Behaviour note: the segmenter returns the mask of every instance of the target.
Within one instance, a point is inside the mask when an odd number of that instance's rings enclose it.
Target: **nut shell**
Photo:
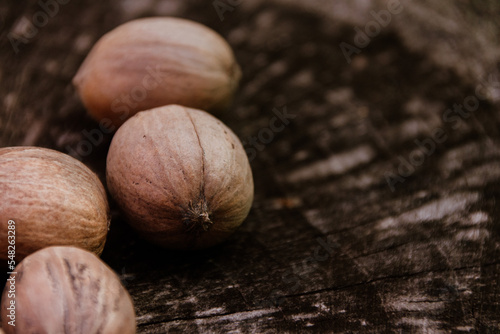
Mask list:
[[[81,162],[63,153],[43,148],[29,147],[12,147],[8,148],[0,148],[0,259],[7,259],[8,233],[8,220],[15,221],[15,257],[17,261],[39,249],[53,245],[71,245],[80,247],[101,255],[105,243],[110,219],[107,199],[105,189],[97,176]]]
[[[218,34],[204,25],[184,19],[168,17],[133,20],[121,25],[105,35],[97,42],[80,68],[73,80],[83,102],[90,114],[97,120],[110,119],[115,126],[119,126],[127,119],[140,111],[171,104],[179,104],[189,107],[212,111],[225,109],[231,101],[241,76],[241,71],[227,42]]]
[[[13,287],[15,296],[11,295],[11,282],[8,280],[2,295],[2,307],[1,314],[3,327],[7,334],[12,333],[76,333],[95,334],[99,333],[114,334],[132,334],[136,331],[135,313],[131,298],[114,272],[94,254],[75,247],[49,247],[34,253],[27,257],[16,267],[15,273],[10,276],[14,281]],[[8,324],[12,319],[8,318],[11,301],[15,301],[15,327]]]
[[[251,169],[242,144],[233,132],[219,120],[206,112],[174,105],[141,112],[127,121],[116,133],[111,144],[107,160],[107,181],[110,192],[126,215],[130,223],[143,237],[156,244],[172,249],[197,249],[212,246],[226,239],[242,222],[248,214],[253,200],[253,181]]]

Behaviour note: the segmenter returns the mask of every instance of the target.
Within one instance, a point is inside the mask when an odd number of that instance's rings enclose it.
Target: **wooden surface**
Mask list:
[[[119,24],[139,16],[168,15],[190,18],[212,27],[230,42],[243,69],[242,84],[232,109],[220,117],[246,144],[254,173],[256,196],[252,211],[240,229],[225,244],[202,252],[180,253],[154,248],[136,237],[112,202],[113,220],[103,259],[119,274],[135,302],[139,333],[273,333],[336,332],[385,333],[500,333],[500,211],[497,201],[500,191],[500,154],[498,60],[498,6],[494,1],[481,0],[468,7],[463,1],[450,10],[443,1],[436,10],[425,7],[428,0],[411,6],[405,1],[405,9],[348,63],[339,46],[343,42],[353,44],[354,26],[363,27],[371,20],[370,10],[386,6],[385,2],[345,1],[219,1],[231,7],[220,18],[211,1],[69,1],[34,34],[20,43],[17,54],[12,45],[12,36],[27,36],[26,23],[42,10],[37,0],[0,3],[0,146],[31,145],[53,148],[78,157],[104,180],[105,156],[112,135],[106,135],[86,154],[80,149],[86,133],[99,128],[86,114],[71,85],[71,79],[96,39]],[[489,94],[468,117],[447,114],[447,109],[473,99],[477,88]],[[276,114],[285,110],[291,115],[282,131],[266,131]],[[438,130],[438,142],[428,154],[420,153],[415,140],[428,143]],[[388,177],[401,181],[389,185]]]

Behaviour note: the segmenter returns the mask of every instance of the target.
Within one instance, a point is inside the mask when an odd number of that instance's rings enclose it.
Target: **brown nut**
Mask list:
[[[250,165],[242,144],[233,132],[219,120],[206,112],[175,105],[171,105],[138,113],[124,124],[115,134],[110,147],[107,160],[107,181],[109,190],[129,219],[130,224],[145,238],[154,243],[168,248],[179,249],[197,249],[212,246],[226,239],[242,222],[248,214],[253,200],[253,180]]]
[[[131,298],[114,272],[94,254],[75,247],[48,247],[31,254],[22,261],[8,279],[2,295],[1,306],[2,325],[7,334],[12,333],[76,333],[95,334],[99,333],[114,334],[133,334],[136,330],[135,313]]]
[[[195,22],[178,18],[148,18],[131,21],[116,28],[102,37],[93,48],[73,80],[83,102],[90,114],[98,121],[112,122],[115,126],[119,126],[127,119],[140,111],[171,104],[179,104],[189,107],[212,111],[226,108],[231,101],[241,76],[241,72],[230,47],[222,37],[207,27]]]
[[[101,255],[106,239],[110,218],[106,193],[102,184],[96,175],[81,162],[63,153],[43,148],[29,147],[11,147],[9,148],[0,148],[0,259],[7,259],[8,249],[19,260],[39,249],[53,245],[71,245],[80,247]]]

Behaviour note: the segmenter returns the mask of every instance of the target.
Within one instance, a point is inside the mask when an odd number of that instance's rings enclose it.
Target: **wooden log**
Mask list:
[[[256,196],[250,216],[228,242],[207,251],[184,253],[161,250],[137,238],[114,205],[110,235],[102,258],[119,274],[135,302],[139,333],[230,332],[257,333],[294,332],[500,333],[500,211],[496,202],[500,192],[500,136],[497,2],[484,0],[468,5],[451,2],[401,2],[406,10],[392,16],[392,22],[371,37],[366,47],[355,46],[356,31],[375,19],[370,12],[387,9],[388,2],[283,0],[265,1],[78,1],[30,1],[0,6],[0,146],[33,145],[56,149],[81,159],[104,180],[105,158],[112,135],[99,130],[99,124],[89,118],[71,86],[71,79],[93,44],[107,31],[128,20],[144,16],[171,15],[192,19],[212,27],[230,42],[243,69],[243,81],[231,111],[219,117],[239,135],[248,151],[254,173]],[[344,42],[356,48],[349,64],[341,47]],[[51,15],[40,3],[54,3]]]

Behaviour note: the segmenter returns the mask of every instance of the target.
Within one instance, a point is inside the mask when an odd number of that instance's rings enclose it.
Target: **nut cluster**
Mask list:
[[[245,151],[236,135],[219,120],[200,109],[215,111],[228,106],[240,78],[241,72],[231,49],[224,39],[207,27],[187,20],[175,18],[148,18],[129,22],[112,30],[98,41],[73,80],[88,111],[98,121],[111,120],[115,126],[120,126],[113,139],[108,153],[106,175],[109,190],[132,226],[147,240],[167,248],[178,249],[197,249],[212,246],[226,239],[242,222],[248,214],[253,200],[253,182],[251,170]],[[156,85],[152,84],[152,77],[157,79]]]
[[[212,30],[198,23],[176,18],[150,18],[127,22],[100,38],[74,77],[73,82],[89,114],[98,121],[119,127],[112,141],[107,158],[106,176],[108,188],[130,224],[143,238],[163,247],[175,249],[199,249],[213,246],[227,239],[246,218],[251,208],[254,194],[252,172],[244,149],[238,138],[227,126],[206,111],[215,112],[229,107],[241,76],[241,70],[228,43]],[[7,256],[7,234],[12,232],[6,222],[16,222],[16,260],[22,260],[15,269],[18,281],[15,300],[11,301],[6,287],[2,297],[2,322],[7,333],[136,333],[134,309],[130,297],[113,271],[97,257],[103,250],[110,223],[109,208],[105,189],[97,176],[79,161],[65,154],[47,149],[31,147],[0,148],[0,258]],[[7,308],[13,301],[16,305],[18,317],[16,327],[9,327]]]

